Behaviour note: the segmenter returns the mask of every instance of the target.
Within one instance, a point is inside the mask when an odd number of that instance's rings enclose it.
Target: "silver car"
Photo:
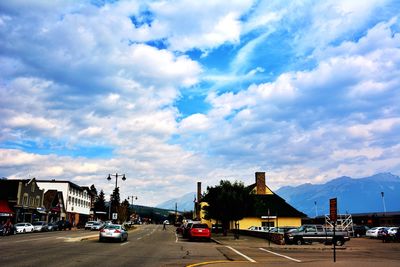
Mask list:
[[[107,240],[114,240],[122,242],[127,240],[128,238],[128,233],[124,226],[117,224],[109,224],[111,225],[107,225],[102,229],[100,230],[99,235],[99,241],[101,242]]]
[[[93,222],[92,227],[91,225],[91,230],[93,231],[97,230],[97,231],[102,229],[104,227],[104,223],[99,221],[100,222]]]

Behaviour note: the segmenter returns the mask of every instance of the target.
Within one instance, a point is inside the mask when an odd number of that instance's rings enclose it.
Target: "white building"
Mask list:
[[[63,202],[65,205],[66,217],[65,219],[70,221],[73,225],[77,225],[81,220],[86,221],[90,214],[91,202],[91,198],[88,189],[83,188],[69,181],[43,180],[38,180],[37,184],[41,189],[48,190],[54,190],[61,191],[63,196]]]

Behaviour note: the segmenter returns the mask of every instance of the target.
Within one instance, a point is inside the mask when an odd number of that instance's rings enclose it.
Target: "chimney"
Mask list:
[[[257,195],[262,194],[266,194],[266,189],[265,176],[265,172],[257,172],[255,173],[256,183],[256,193]]]
[[[201,201],[202,196],[201,193],[201,182],[197,182],[197,202],[200,203]]]

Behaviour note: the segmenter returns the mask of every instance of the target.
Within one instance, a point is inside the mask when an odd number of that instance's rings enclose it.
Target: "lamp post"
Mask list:
[[[386,214],[386,209],[384,197],[384,192],[382,191],[381,193],[383,205],[384,210],[384,214]]]
[[[137,198],[139,197],[135,196],[131,195],[133,196],[128,196],[128,201],[130,199],[132,204],[131,204],[133,207],[133,201],[139,199]]]
[[[109,174],[107,178],[108,181],[111,181],[111,176],[115,177],[115,189],[114,193],[118,187],[118,177],[119,177],[122,175],[117,173],[115,174]],[[113,197],[115,200],[115,196],[111,197],[110,198],[110,207],[109,205],[110,212],[110,216],[109,214],[110,218],[109,218],[111,221],[111,208]],[[123,180],[121,181],[125,181],[126,179],[125,174],[123,174],[121,179]]]

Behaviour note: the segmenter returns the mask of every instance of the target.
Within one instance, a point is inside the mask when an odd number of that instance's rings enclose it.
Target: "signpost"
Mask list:
[[[336,241],[335,239],[336,231],[335,231],[337,219],[337,198],[334,198],[330,199],[330,219],[333,223],[333,240],[332,238],[333,246],[333,254],[334,262],[336,262]]]

